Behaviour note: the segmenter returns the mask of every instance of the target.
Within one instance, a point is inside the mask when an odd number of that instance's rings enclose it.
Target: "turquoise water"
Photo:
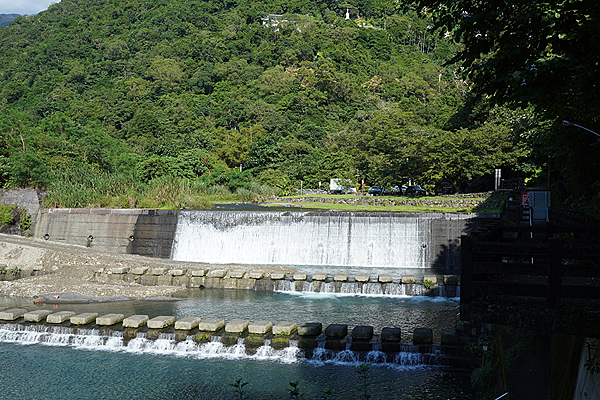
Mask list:
[[[0,342],[0,399],[238,399],[231,385],[238,378],[249,383],[244,389],[249,399],[289,399],[289,381],[298,381],[305,399],[324,398],[323,389],[334,388],[334,399],[360,399],[360,382],[356,362],[317,361],[294,357],[249,357],[235,352],[206,354],[201,351],[182,351],[171,343],[168,351],[162,345],[169,346],[169,341],[165,340],[138,352],[124,345],[75,346],[73,342],[24,344]],[[178,294],[186,298],[180,301],[155,303],[140,301],[121,303],[41,306],[61,311],[137,314],[160,315],[173,315],[179,318],[188,316],[217,317],[227,320],[238,319],[305,322],[344,323],[351,327],[365,324],[374,326],[377,334],[383,326],[398,326],[402,329],[404,343],[410,342],[413,327],[432,327],[437,337],[443,328],[455,325],[457,301],[447,299],[405,298],[279,293],[227,290],[191,290]],[[474,399],[466,374],[431,365],[414,365],[372,364],[368,372],[368,391],[372,399]],[[20,306],[32,310],[36,309],[31,300],[0,298],[0,307]]]
[[[52,347],[40,345],[27,346],[1,343],[0,348],[0,367],[3,372],[0,376],[0,395],[5,399],[224,399],[237,398],[230,384],[239,378],[250,383],[244,388],[250,399],[288,399],[289,381],[300,381],[299,387],[305,398],[313,399],[322,398],[323,389],[333,388],[336,399],[359,399],[360,382],[356,366],[312,363],[304,361],[289,364],[254,360],[198,359],[186,357],[101,351],[87,351],[64,347]],[[468,379],[464,374],[452,373],[441,370],[406,370],[371,366],[368,372],[368,393],[375,399],[430,399],[475,399],[468,391]]]

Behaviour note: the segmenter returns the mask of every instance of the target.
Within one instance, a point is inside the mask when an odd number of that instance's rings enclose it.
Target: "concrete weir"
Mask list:
[[[411,362],[415,363],[415,357],[424,364],[448,364],[460,367],[464,360],[456,356],[457,350],[462,348],[468,339],[461,335],[461,329],[443,331],[441,343],[433,344],[433,331],[427,328],[418,328],[414,330],[412,343],[401,343],[400,327],[385,327],[377,335],[371,326],[356,326],[351,328],[343,324],[331,324],[324,328],[321,323],[312,322],[300,324],[288,321],[281,321],[274,324],[269,321],[252,321],[240,319],[227,321],[215,318],[185,317],[178,320],[173,316],[158,316],[150,319],[147,315],[134,315],[126,317],[122,314],[113,313],[100,316],[95,312],[78,314],[71,311],[48,313],[43,310],[29,312],[23,309],[11,309],[0,312],[0,340],[19,341],[19,337],[25,341],[29,340],[52,341],[52,333],[58,333],[64,343],[67,336],[79,337],[74,343],[83,341],[82,335],[92,338],[117,337],[121,347],[137,347],[149,341],[161,339],[161,350],[166,346],[193,351],[207,347],[202,351],[207,351],[216,342],[225,347],[243,345],[245,352],[251,355],[266,351],[265,349],[290,349],[308,359],[315,358],[322,360],[325,355],[334,360],[340,351],[353,352],[357,361],[361,357],[367,362],[397,363],[408,353],[413,355]],[[114,342],[100,340],[99,343]],[[182,341],[188,344],[178,346]]]
[[[228,263],[262,265],[307,265],[388,268],[434,269],[459,272],[460,266],[459,236],[493,218],[497,218],[497,214],[364,212],[297,211],[293,212],[267,211],[196,211],[133,209],[49,209],[38,212],[33,227],[34,237],[62,243],[86,246],[106,251],[172,259],[185,262]],[[243,271],[231,270],[228,274],[239,279],[249,278]],[[183,268],[173,272],[174,276],[183,276],[187,271]]]

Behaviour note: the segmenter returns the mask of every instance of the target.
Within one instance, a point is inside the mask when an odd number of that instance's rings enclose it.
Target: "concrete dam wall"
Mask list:
[[[172,250],[173,239],[177,224],[177,211],[167,210],[125,209],[49,209],[40,211],[37,215],[34,225],[34,237],[56,242],[92,247],[101,250],[125,254],[133,254],[161,258],[170,258]]]
[[[34,227],[34,236],[51,241],[80,245],[123,254],[135,254],[176,260],[224,264],[231,263],[266,265],[304,265],[379,268],[439,269],[446,271],[460,270],[460,236],[482,225],[491,215],[485,214],[434,213],[333,212],[311,211],[307,212],[255,211],[196,211],[101,209],[49,209],[38,212]]]

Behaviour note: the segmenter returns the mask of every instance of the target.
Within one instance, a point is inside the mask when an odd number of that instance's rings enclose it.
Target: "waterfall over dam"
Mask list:
[[[175,260],[214,263],[309,265],[380,268],[442,268],[446,270],[460,269],[459,239],[475,218],[473,214],[439,213],[328,212],[248,211],[181,211],[178,218],[171,258]]]
[[[200,211],[131,209],[48,209],[38,212],[33,227],[33,236],[53,242],[80,245],[111,252],[207,263],[306,266],[328,266],[352,269],[377,269],[400,268],[424,270],[433,268],[441,273],[455,274],[460,270],[460,236],[483,225],[491,218],[498,218],[498,214],[458,213],[360,212],[321,211],[244,211],[204,210]]]

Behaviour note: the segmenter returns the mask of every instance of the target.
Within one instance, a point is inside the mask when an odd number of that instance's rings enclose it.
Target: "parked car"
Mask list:
[[[384,193],[386,189],[380,186],[373,186],[368,189],[368,193],[375,196],[379,195],[383,195],[386,193]]]
[[[406,191],[406,186],[400,186],[402,187],[396,186],[394,186],[391,190],[391,192],[390,192],[392,196],[398,196],[403,195]]]
[[[424,196],[426,195],[426,193],[425,189],[424,189],[418,185],[410,185],[412,186],[407,186],[405,194],[409,195]]]
[[[442,182],[438,184],[437,184],[435,188],[435,194],[438,195],[447,195],[455,193],[456,191],[454,187],[451,183],[447,182]]]

